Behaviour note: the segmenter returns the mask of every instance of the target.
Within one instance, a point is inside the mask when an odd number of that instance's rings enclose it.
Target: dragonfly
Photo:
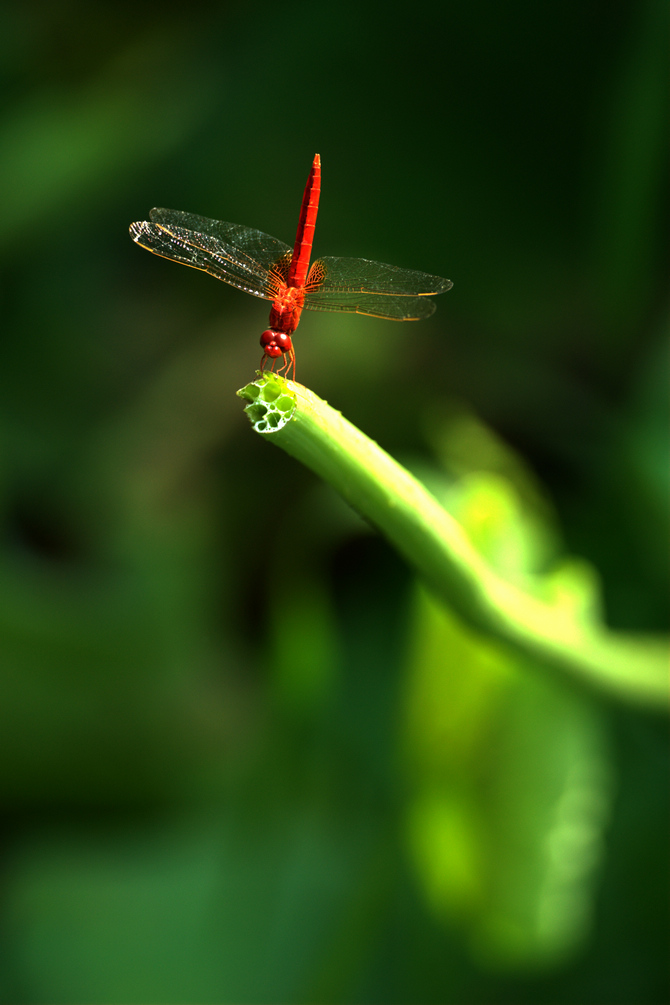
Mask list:
[[[292,373],[295,381],[295,351],[292,337],[297,327],[303,310],[349,312],[397,321],[419,320],[431,316],[437,307],[430,297],[446,292],[454,285],[450,280],[361,258],[321,257],[310,264],[321,186],[321,162],[318,153],[314,158],[304,192],[294,248],[254,228],[163,208],[152,208],[149,220],[130,224],[130,235],[136,243],[156,255],[205,272],[249,294],[272,302],[268,327],[259,338],[263,351],[260,369],[270,360],[272,370],[280,356],[284,361],[278,372]]]

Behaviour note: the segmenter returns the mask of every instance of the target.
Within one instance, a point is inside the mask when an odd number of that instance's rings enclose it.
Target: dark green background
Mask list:
[[[298,377],[428,481],[474,533],[485,507],[484,553],[510,576],[545,571],[564,554],[582,556],[580,587],[614,629],[667,630],[667,249],[667,7],[661,3],[423,3],[74,3],[4,3],[0,11],[0,250],[2,269],[0,648],[0,802],[3,818],[0,994],[6,1002],[396,1002],[633,1005],[667,1002],[667,733],[663,717],[583,694],[471,636],[431,606],[397,556],[308,473],[251,432],[234,391],[253,377],[268,306],[197,272],[152,257],[131,243],[126,228],[156,204],[254,226],[291,243],[310,159],[322,155],[323,183],[315,253],[367,257],[450,277],[455,283],[430,321],[415,325],[306,313],[296,336]]]

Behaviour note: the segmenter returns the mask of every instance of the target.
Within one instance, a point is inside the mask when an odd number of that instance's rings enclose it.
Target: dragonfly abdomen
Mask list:
[[[320,156],[316,154],[304,192],[294,248],[288,274],[288,285],[292,287],[304,287],[308,272],[319,202],[321,179]]]

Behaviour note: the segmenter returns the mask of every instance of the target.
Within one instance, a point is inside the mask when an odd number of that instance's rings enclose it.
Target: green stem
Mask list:
[[[549,604],[507,582],[492,570],[472,545],[461,526],[413,476],[325,402],[301,385],[267,374],[237,393],[249,402],[246,409],[255,429],[325,479],[363,516],[378,527],[425,580],[461,619],[479,632],[509,644],[539,662],[630,701],[658,708],[668,704],[668,648],[665,638],[621,634],[597,625],[584,625],[569,608]]]

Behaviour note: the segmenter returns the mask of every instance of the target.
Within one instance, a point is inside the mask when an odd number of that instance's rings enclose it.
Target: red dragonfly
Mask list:
[[[364,259],[337,257],[322,257],[309,266],[319,201],[321,178],[320,156],[316,154],[304,192],[294,248],[258,230],[241,225],[209,219],[180,211],[157,208],[150,210],[150,221],[131,223],[130,234],[135,242],[155,254],[203,271],[250,294],[272,302],[268,329],[261,335],[260,343],[264,350],[260,368],[270,358],[272,369],[278,357],[286,357],[282,370],[295,372],[295,352],[291,338],[297,327],[303,309],[350,312],[395,320],[417,320],[431,316],[436,304],[427,297],[445,292],[453,286],[451,280]]]

